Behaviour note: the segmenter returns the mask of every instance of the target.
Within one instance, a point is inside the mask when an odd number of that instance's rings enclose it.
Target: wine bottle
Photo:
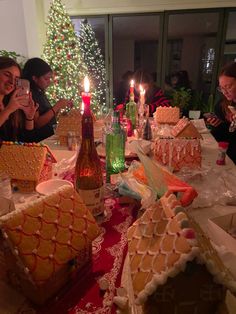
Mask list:
[[[126,113],[127,119],[128,117],[131,121],[133,130],[136,129],[137,117],[137,105],[134,101],[134,94],[132,93],[130,93],[130,97],[129,101],[126,105]]]
[[[113,113],[112,120],[112,124],[111,128],[107,131],[106,138],[106,168],[107,182],[110,182],[110,175],[118,173],[124,170],[125,168],[125,141],[126,137],[124,129],[122,128],[121,127],[119,119],[119,112],[115,111]]]
[[[82,141],[79,153],[77,159],[75,170],[75,186],[78,193],[79,193],[85,204],[94,216],[98,216],[104,212],[104,205],[103,178],[101,166],[99,157],[97,153],[96,148],[94,141],[93,120],[90,109],[90,98],[89,101],[84,96],[84,112],[82,116]],[[83,93],[82,96],[83,99]]]

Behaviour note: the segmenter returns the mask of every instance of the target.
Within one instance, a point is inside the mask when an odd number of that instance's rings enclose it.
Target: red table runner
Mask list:
[[[93,242],[93,256],[92,254],[93,269],[83,282],[77,281],[73,285],[69,290],[57,299],[37,311],[38,314],[44,314],[48,313],[53,314],[62,314],[66,313],[71,314],[77,314],[94,313],[98,314],[105,313],[115,313],[115,308],[113,304],[113,298],[116,294],[116,288],[119,287],[123,264],[127,248],[127,230],[134,220],[133,205],[121,206],[118,201],[118,199],[109,199],[111,198],[105,200],[105,219],[100,223],[102,234]],[[109,282],[109,286],[107,290],[102,292],[97,281],[104,277]]]

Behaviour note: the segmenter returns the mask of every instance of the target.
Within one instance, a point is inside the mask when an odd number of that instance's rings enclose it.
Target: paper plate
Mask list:
[[[39,194],[46,195],[52,194],[53,192],[62,186],[68,185],[73,187],[73,185],[70,181],[59,179],[53,179],[39,183],[36,187],[36,190]]]

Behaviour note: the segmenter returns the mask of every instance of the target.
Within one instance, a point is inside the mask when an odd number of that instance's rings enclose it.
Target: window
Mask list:
[[[160,24],[160,19],[159,15],[152,14],[154,15],[138,15],[114,16],[112,20],[113,32],[112,34],[113,38],[113,86],[114,96],[117,102],[121,102],[125,95],[125,90],[120,90],[120,83],[124,75],[127,71],[134,72],[139,68],[143,68],[153,75],[155,81],[157,77],[157,67],[159,42]]]

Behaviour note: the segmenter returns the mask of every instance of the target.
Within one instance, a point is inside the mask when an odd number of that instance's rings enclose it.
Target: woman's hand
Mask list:
[[[30,105],[26,106],[21,106],[21,108],[20,109],[24,111],[26,119],[27,120],[29,121],[34,119],[35,115],[36,112],[39,106],[37,103],[36,105],[32,98],[32,94],[30,92],[29,97],[28,104]]]
[[[73,101],[65,99],[60,99],[54,106],[54,108],[53,106],[55,112],[57,113],[62,109],[67,107],[72,108],[73,104]]]
[[[11,97],[10,98],[8,105],[7,104],[6,108],[9,113],[10,114],[14,112],[19,109],[23,109],[28,102],[29,100],[29,95],[24,95],[18,96],[17,94],[18,90],[16,89],[13,93]]]

